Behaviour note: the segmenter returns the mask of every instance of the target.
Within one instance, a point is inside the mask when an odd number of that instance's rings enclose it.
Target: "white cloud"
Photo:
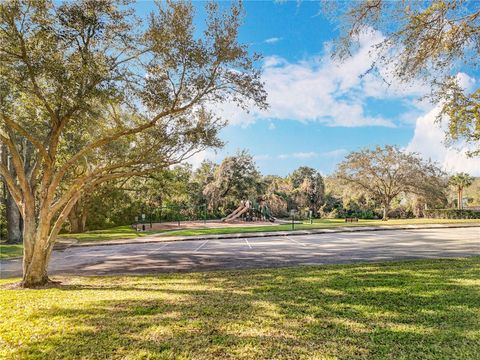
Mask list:
[[[424,157],[437,161],[442,168],[449,173],[462,172],[466,172],[474,176],[480,176],[480,158],[470,158],[466,156],[467,147],[460,147],[460,149],[447,148],[444,143],[445,133],[443,128],[435,121],[440,111],[439,105],[425,115],[417,118],[414,135],[407,147],[407,151],[417,152]]]
[[[344,156],[347,152],[347,150],[345,149],[337,149],[335,150],[323,152],[297,152],[285,154],[281,154],[277,156],[277,159],[285,160],[286,159],[308,159],[321,157],[330,158],[336,158]]]
[[[369,73],[363,76],[370,68],[372,61],[372,47],[383,39],[382,34],[376,31],[368,31],[361,36],[359,47],[352,57],[340,64],[331,59],[331,52],[329,44],[325,44],[324,52],[321,56],[313,57],[297,62],[290,62],[283,58],[276,56],[267,57],[264,61],[262,78],[268,95],[269,110],[259,111],[253,107],[250,113],[243,112],[231,104],[226,104],[218,109],[231,124],[246,126],[260,119],[267,119],[271,121],[290,119],[305,122],[317,122],[330,126],[354,127],[363,126],[373,126],[396,127],[395,121],[378,115],[369,115],[366,110],[366,103],[369,97],[381,99],[392,98],[402,98],[406,96],[417,96],[425,94],[426,90],[424,86],[414,83],[407,87],[388,85],[384,79],[388,74],[388,69],[384,69],[381,74]],[[412,106],[416,108],[422,106],[412,102]]]
[[[263,41],[266,43],[271,44],[272,44],[276,43],[282,40],[282,38],[278,37],[271,37],[273,38],[269,38]]]
[[[202,162],[206,160],[217,161],[219,157],[219,156],[215,151],[211,150],[204,150],[199,152],[198,152],[186,160],[184,161],[187,163],[191,164],[193,168],[194,169],[195,169],[199,168]]]
[[[319,155],[315,152],[294,152],[296,153],[286,154],[282,154],[278,155],[278,159],[287,159],[291,158],[298,159],[307,159],[316,157]]]
[[[337,149],[335,150],[329,151],[321,153],[320,155],[323,157],[337,158],[345,156],[348,152],[346,149]]]
[[[268,154],[260,154],[258,155],[254,155],[253,158],[255,161],[259,161],[270,160],[272,159],[272,156]]]
[[[468,92],[473,90],[476,83],[476,82],[475,78],[470,77],[467,73],[459,72],[456,76],[457,83],[458,83],[461,88]]]

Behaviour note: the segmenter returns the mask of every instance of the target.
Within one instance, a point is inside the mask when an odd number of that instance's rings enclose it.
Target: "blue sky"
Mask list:
[[[428,91],[428,87],[417,81],[406,86],[394,83],[389,88],[378,75],[361,76],[372,62],[369,53],[373,44],[381,40],[383,35],[377,31],[364,34],[359,48],[346,63],[339,64],[331,60],[329,45],[337,36],[336,26],[323,17],[317,2],[288,2],[246,1],[245,5],[246,17],[240,32],[240,42],[249,44],[251,50],[262,54],[265,58],[257,65],[263,68],[263,76],[269,96],[270,109],[264,113],[253,109],[248,115],[228,104],[217,109],[231,123],[221,132],[221,137],[226,143],[225,147],[215,153],[210,151],[202,153],[192,159],[194,165],[206,158],[216,161],[245,148],[254,156],[262,173],[284,175],[303,165],[314,167],[324,174],[332,174],[337,163],[350,151],[377,145],[393,144],[435,160],[449,172],[466,171],[474,175],[480,175],[480,163],[478,159],[466,159],[461,152],[443,147],[443,132],[434,122],[436,108],[434,104],[418,101],[419,97]],[[465,86],[478,87],[478,74],[472,69],[462,69],[461,79]],[[144,1],[136,4],[138,12],[142,17],[154,8],[153,3]],[[202,3],[195,2],[198,12],[198,22],[202,21]]]

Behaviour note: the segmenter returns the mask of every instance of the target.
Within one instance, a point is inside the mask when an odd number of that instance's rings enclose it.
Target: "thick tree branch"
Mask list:
[[[41,142],[41,141],[36,138],[29,132],[19,124],[11,119],[12,118],[3,113],[2,116],[6,125],[17,132],[31,142],[34,147],[42,154],[42,156],[47,163],[52,162],[45,147]]]
[[[15,180],[11,175],[7,168],[4,164],[0,163],[0,175],[2,176],[6,183],[10,192],[10,193],[14,199],[18,207],[19,205],[19,208],[22,202],[22,192],[20,188],[16,185]]]

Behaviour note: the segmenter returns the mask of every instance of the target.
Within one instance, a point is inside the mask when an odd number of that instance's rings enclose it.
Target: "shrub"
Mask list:
[[[450,209],[434,209],[430,210],[425,210],[423,215],[427,218],[450,219],[480,219],[480,211],[474,210]]]
[[[390,210],[388,213],[388,217],[394,219],[406,219],[412,218],[416,217],[412,210],[406,207],[402,206],[399,206]]]
[[[376,212],[370,209],[366,210],[357,210],[352,212],[348,211],[347,214],[348,217],[355,217],[361,219],[376,219],[380,216]]]
[[[331,211],[327,213],[323,213],[321,217],[328,218],[340,218],[340,219],[348,217],[355,217],[361,219],[377,219],[382,216],[380,215],[382,214],[377,213],[373,210],[369,209],[365,210],[350,210],[339,208],[341,209],[334,209]]]

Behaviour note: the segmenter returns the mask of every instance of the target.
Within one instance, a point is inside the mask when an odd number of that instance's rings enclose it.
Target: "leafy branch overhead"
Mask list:
[[[427,3],[410,0],[395,1],[375,0],[363,0],[349,3],[338,3],[329,13],[335,15],[341,14],[341,35],[335,46],[334,56],[342,60],[348,58],[358,43],[362,34],[367,31],[378,30],[384,35],[383,39],[372,48],[373,63],[370,71],[386,69],[393,78],[407,84],[413,80],[418,79],[428,84],[431,89],[430,100],[443,106],[438,121],[448,121],[446,136],[451,143],[464,141],[471,145],[470,156],[480,155],[480,88],[462,85],[458,74],[465,68],[477,69],[479,65],[480,53],[480,10],[477,2],[470,2],[462,0],[435,0]]]

